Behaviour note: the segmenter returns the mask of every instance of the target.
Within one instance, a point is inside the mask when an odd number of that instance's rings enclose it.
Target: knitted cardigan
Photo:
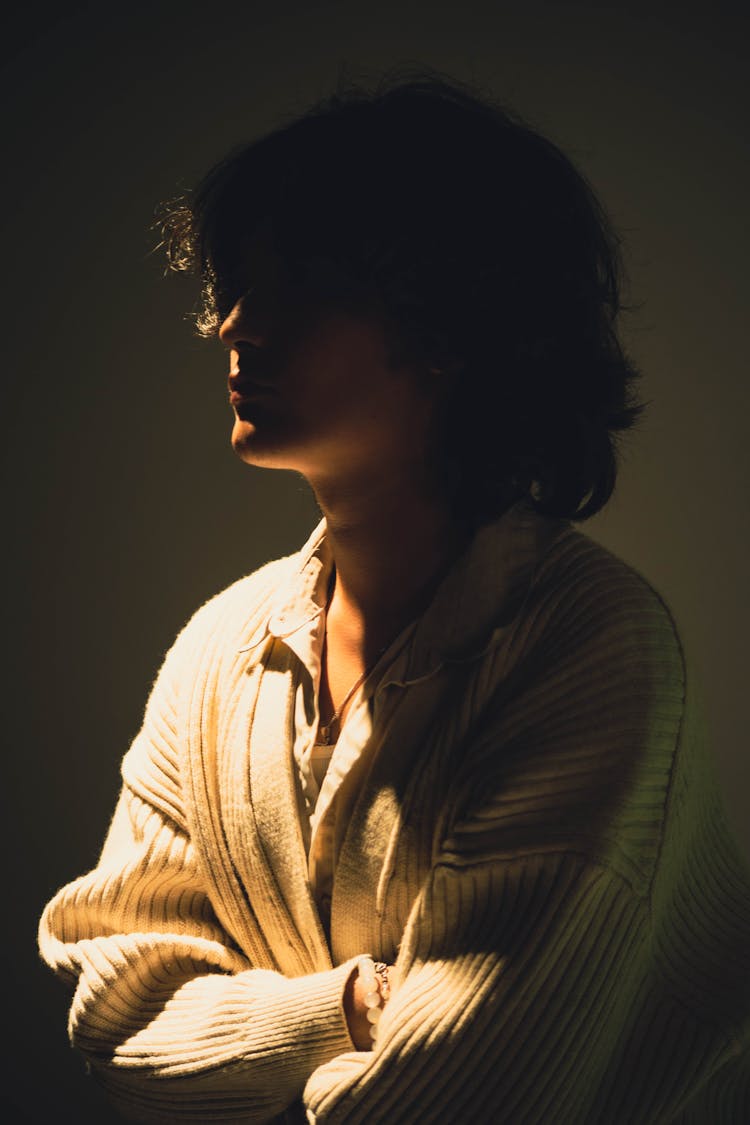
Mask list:
[[[302,667],[282,638],[280,606],[291,590],[309,589],[311,550],[326,530],[322,523],[301,552],[269,564],[207,602],[184,628],[164,660],[147,704],[143,725],[122,763],[122,793],[97,867],[60,890],[44,910],[38,935],[43,959],[74,987],[70,1036],[125,1117],[142,1122],[266,1122],[506,1123],[510,1125],[746,1125],[750,1120],[750,874],[727,826],[695,683],[666,603],[637,572],[568,522],[540,517],[520,505],[480,531],[439,588],[400,658],[370,700],[371,730],[358,765],[346,779],[352,795],[336,853],[329,948],[310,888],[295,791],[292,702]],[[349,1036],[342,1001],[345,984],[362,952],[396,965],[375,1049],[357,1052]],[[304,620],[305,596],[298,594],[292,616]]]

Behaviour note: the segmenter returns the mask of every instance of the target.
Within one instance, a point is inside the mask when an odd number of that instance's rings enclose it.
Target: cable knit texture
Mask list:
[[[151,693],[141,730],[123,760],[121,796],[96,869],[59,890],[45,910],[38,930],[42,956],[75,990],[70,1015],[70,1036],[125,1117],[140,1122],[359,1122],[531,1125],[746,1125],[750,1120],[750,876],[726,823],[698,693],[668,607],[639,573],[566,521],[545,519],[519,505],[478,533],[359,712],[360,754],[340,784],[329,945],[308,877],[293,751],[295,698],[306,669],[283,639],[311,612],[312,565],[326,528],[321,524],[301,551],[245,577],[198,610],[168,653]],[[345,983],[363,952],[395,965],[375,1050],[358,1052],[349,1037],[343,1006]],[[289,613],[278,607],[296,589]]]

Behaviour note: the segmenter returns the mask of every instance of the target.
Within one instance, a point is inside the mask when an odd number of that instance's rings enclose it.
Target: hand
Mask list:
[[[367,1017],[367,1008],[365,1004],[365,989],[356,966],[346,984],[344,994],[344,1008],[350,1035],[355,1046],[360,1051],[371,1050],[373,1045],[370,1029],[371,1025]],[[388,965],[389,972],[393,967]]]

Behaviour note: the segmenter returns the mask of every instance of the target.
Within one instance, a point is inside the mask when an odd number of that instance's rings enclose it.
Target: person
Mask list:
[[[170,266],[199,274],[198,331],[228,349],[233,448],[246,465],[295,470],[312,486],[322,519],[301,550],[240,579],[197,610],[168,652],[151,692],[141,729],[122,761],[122,791],[97,865],[54,895],[39,923],[41,957],[74,988],[69,1034],[125,1119],[146,1122],[546,1123],[558,1125],[739,1125],[750,1120],[750,873],[726,821],[696,677],[666,600],[644,577],[576,526],[603,508],[615,488],[621,441],[646,408],[634,393],[638,373],[620,341],[623,275],[621,243],[590,185],[560,148],[484,92],[434,71],[384,78],[372,89],[342,82],[332,94],[221,160],[191,193],[167,205],[160,222]]]

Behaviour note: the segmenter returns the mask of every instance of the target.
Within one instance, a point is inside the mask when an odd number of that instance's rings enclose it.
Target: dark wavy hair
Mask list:
[[[433,70],[385,75],[372,91],[340,77],[334,92],[216,164],[193,191],[162,206],[159,220],[170,269],[197,272],[203,285],[195,319],[199,334],[212,336],[240,293],[233,291],[242,243],[263,220],[270,219],[278,250],[294,271],[324,259],[347,281],[334,294],[339,303],[377,308],[383,313],[392,362],[442,369],[450,380],[438,460],[456,514],[477,525],[496,517],[524,495],[538,512],[583,521],[602,509],[614,491],[619,461],[619,433],[632,428],[645,408],[633,395],[638,372],[626,355],[617,334],[623,272],[620,240],[586,179],[560,149],[507,109],[468,85]]]

